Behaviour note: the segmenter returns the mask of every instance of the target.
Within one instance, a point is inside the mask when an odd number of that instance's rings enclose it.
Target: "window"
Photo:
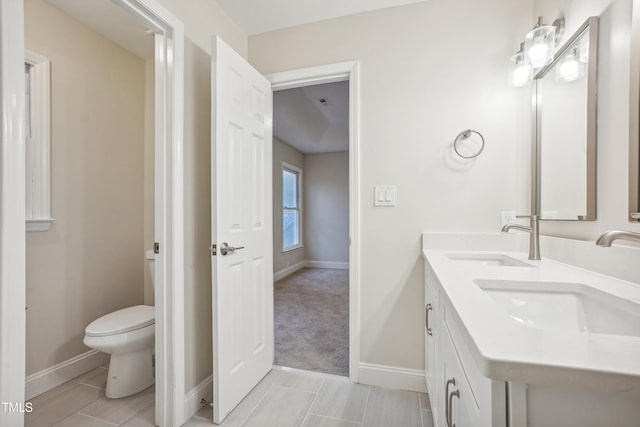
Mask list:
[[[283,173],[282,178],[283,188],[283,252],[302,247],[301,234],[301,189],[300,187],[302,175],[302,171],[298,168],[289,164],[283,163]]]
[[[25,127],[26,149],[26,198],[26,231],[48,231],[52,221],[51,215],[50,178],[50,63],[49,59],[28,51],[25,54],[25,82],[26,96]]]

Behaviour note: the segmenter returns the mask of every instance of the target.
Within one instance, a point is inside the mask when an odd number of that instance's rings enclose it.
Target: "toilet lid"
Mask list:
[[[142,305],[138,305],[119,310],[105,315],[95,320],[86,327],[85,332],[87,336],[106,336],[118,334],[140,329],[155,323],[155,310],[153,306]]]

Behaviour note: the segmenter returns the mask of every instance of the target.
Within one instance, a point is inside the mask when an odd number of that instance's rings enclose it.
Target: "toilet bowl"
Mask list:
[[[155,339],[155,307],[146,305],[138,305],[119,310],[105,315],[95,320],[86,327],[85,331],[84,344],[89,347],[106,353],[111,354],[105,394],[109,398],[121,398],[137,393],[151,386],[154,382],[153,363],[152,359]],[[150,265],[153,280],[153,252],[147,251],[147,259]]]

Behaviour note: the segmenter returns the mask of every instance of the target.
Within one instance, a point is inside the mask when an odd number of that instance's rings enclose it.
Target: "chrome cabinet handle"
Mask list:
[[[448,415],[447,417],[451,426],[449,427],[455,427],[455,423],[453,423],[452,416],[452,401],[454,396],[458,398],[460,398],[459,390],[454,390],[456,391],[451,392],[448,397]]]
[[[239,250],[244,248],[244,246],[236,247],[229,246],[228,243],[224,242],[225,243],[222,243],[219,250],[220,250],[221,255],[225,256],[226,255],[235,253],[235,251]]]
[[[431,302],[426,305],[425,312],[425,316],[426,320],[425,321],[425,325],[427,332],[428,335],[433,336],[432,330],[429,325],[429,312],[433,310]]]
[[[451,416],[451,412],[449,407],[450,403],[450,399],[446,396],[449,396],[449,385],[451,384],[455,386],[456,382],[455,383],[455,378],[451,378],[453,379],[447,380],[445,388],[445,408],[446,426],[448,427],[452,427],[450,418]]]

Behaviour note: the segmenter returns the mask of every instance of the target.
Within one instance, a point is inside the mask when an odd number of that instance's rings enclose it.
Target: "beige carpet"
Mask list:
[[[349,354],[348,348],[349,302],[348,270],[305,268],[275,283],[274,287],[275,319],[275,364],[283,366],[334,374],[348,376]]]

